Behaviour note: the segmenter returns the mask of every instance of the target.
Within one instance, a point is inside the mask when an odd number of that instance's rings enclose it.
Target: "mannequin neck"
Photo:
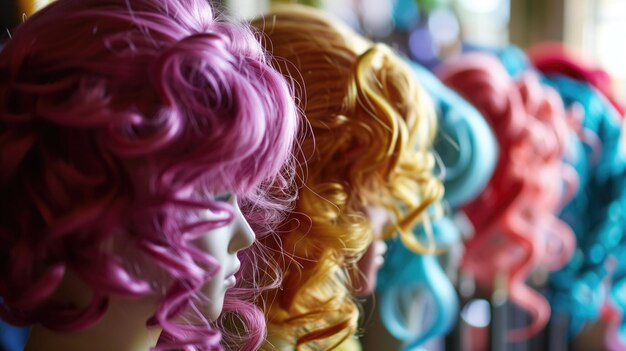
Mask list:
[[[108,309],[103,319],[95,325],[85,330],[71,333],[58,333],[50,330],[40,325],[34,325],[30,334],[25,351],[82,351],[86,350],[99,351],[147,351],[156,345],[161,332],[161,328],[146,328],[146,321],[153,315],[156,308],[156,299],[145,297],[139,300],[122,299],[112,297]]]

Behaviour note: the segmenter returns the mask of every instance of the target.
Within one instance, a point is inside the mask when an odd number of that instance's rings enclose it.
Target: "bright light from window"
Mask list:
[[[467,11],[477,13],[491,13],[497,10],[502,0],[459,0],[459,2]]]
[[[375,37],[383,37],[390,34],[393,30],[392,13],[391,3],[385,1],[373,0],[363,0],[362,2],[364,27],[365,26],[369,35],[373,35]]]
[[[626,78],[626,68],[623,61],[626,59],[626,47],[623,45],[615,45],[622,40],[624,33],[626,33],[626,23],[623,19],[619,21],[616,20],[602,23],[596,28],[596,49],[595,53],[600,64],[610,72],[622,78]]]

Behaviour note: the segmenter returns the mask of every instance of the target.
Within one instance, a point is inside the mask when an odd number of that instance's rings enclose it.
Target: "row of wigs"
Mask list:
[[[202,0],[104,0],[62,0],[41,9],[12,32],[0,55],[0,318],[18,327],[38,323],[59,334],[85,330],[102,320],[112,299],[158,297],[155,314],[144,324],[163,329],[155,350],[184,350],[258,349],[265,338],[264,312],[253,302],[263,289],[275,286],[280,276],[263,243],[293,201],[294,154],[300,122],[289,83],[272,65],[250,27],[218,18],[210,2]],[[233,205],[217,200],[215,195],[227,192],[235,196],[259,241],[239,256],[241,268],[236,279],[242,283],[227,292],[221,317],[210,322],[200,310],[209,304],[201,289],[213,278],[220,262],[193,243],[197,238],[230,222],[235,215]],[[66,277],[74,273],[92,294],[86,306],[55,302],[53,296]],[[207,219],[197,214],[206,209],[225,216]]]
[[[610,80],[605,72],[587,64],[561,46],[544,45],[529,49],[526,61],[528,67],[534,67],[542,73],[544,83],[559,92],[565,106],[573,112],[577,118],[572,137],[575,151],[568,160],[579,176],[579,188],[573,198],[560,213],[560,217],[571,226],[576,236],[577,247],[567,265],[552,275],[549,281],[549,297],[555,312],[566,316],[569,321],[568,336],[574,339],[589,324],[600,319],[610,327],[605,339],[605,348],[612,350],[624,349],[624,327],[626,321],[622,318],[625,310],[624,297],[624,266],[620,259],[624,252],[624,198],[626,194],[626,160],[622,131],[624,108],[610,91]],[[518,60],[523,62],[524,55],[519,55]]]
[[[580,91],[569,98],[584,100],[573,105],[563,89],[551,83],[545,71],[534,67],[519,50],[513,48],[496,53],[469,53],[443,63],[435,71],[436,76],[415,63],[392,61],[405,74],[409,73],[429,98],[414,98],[415,107],[427,113],[433,101],[439,130],[432,146],[439,161],[439,176],[444,182],[446,211],[434,201],[419,206],[420,222],[393,228],[400,236],[386,235],[390,249],[378,280],[381,319],[391,334],[404,342],[404,349],[411,350],[450,331],[459,313],[455,286],[436,257],[461,243],[464,251],[456,269],[475,283],[477,296],[486,296],[502,286],[510,302],[531,316],[528,325],[504,332],[510,342],[528,339],[547,327],[553,311],[585,311],[581,306],[591,306],[597,318],[600,309],[589,299],[605,288],[611,259],[608,248],[619,239],[616,226],[610,228],[612,244],[588,245],[581,236],[597,236],[586,232],[597,230],[597,223],[586,229],[577,228],[571,221],[580,221],[584,214],[599,209],[601,222],[619,223],[619,211],[615,201],[596,196],[595,202],[579,205],[598,191],[587,178],[589,171],[581,171],[580,163],[586,160],[591,171],[603,179],[602,184],[620,193],[620,166],[612,165],[615,179],[606,185],[606,171],[593,164],[601,151],[612,150],[609,159],[620,164],[618,104],[599,93],[595,94],[606,111],[610,133],[585,124],[587,112],[579,107],[588,105]],[[370,162],[376,161],[376,141],[369,138],[370,130],[361,134],[367,140],[348,144],[358,149],[342,149],[340,161],[332,157],[344,139],[353,138],[353,128],[346,127],[355,116],[353,100],[340,100],[352,96],[339,89],[346,86],[337,70],[356,60],[356,77],[371,68],[361,65],[361,59],[374,49],[388,50],[383,46],[368,43],[341,24],[309,10],[289,10],[274,12],[254,24],[266,34],[276,62],[292,74],[300,75],[306,101],[300,103],[317,139],[326,131],[344,127],[341,134],[332,133],[335,142],[310,147],[310,154],[326,150],[327,154],[314,156],[307,161],[315,175],[307,179],[307,189],[334,179],[339,169],[350,169],[343,181],[352,190],[334,200],[333,209],[340,210],[329,217],[310,217],[306,235],[296,235],[292,250],[304,261],[294,265],[296,278],[283,287],[283,293],[272,296],[281,302],[269,308],[270,340],[280,339],[298,349],[323,349],[335,347],[355,332],[355,317],[340,309],[324,309],[339,301],[330,297],[341,296],[347,301],[352,300],[348,289],[337,295],[329,291],[351,285],[344,272],[331,275],[344,282],[339,285],[304,272],[333,272],[322,255],[331,255],[338,268],[355,264],[350,252],[333,251],[333,239],[340,243],[337,249],[359,249],[346,243],[357,234],[344,231],[331,237],[311,233],[316,224],[331,223],[326,232],[340,228],[339,213],[363,214],[362,207],[377,204],[374,200],[359,197],[368,189],[355,187],[362,178],[350,178],[353,171],[361,154]],[[392,108],[376,108],[381,101],[375,95],[357,96],[373,90],[356,81],[356,102],[372,109],[369,115],[379,118]],[[551,272],[547,297],[528,284],[531,275],[543,271]],[[434,310],[430,319],[423,317],[424,309],[416,308],[416,296],[427,294]],[[574,337],[585,324],[595,319],[571,315],[569,338]],[[575,260],[589,260],[590,255],[596,264],[594,273],[566,273],[573,265],[586,268],[590,265]],[[400,202],[399,191],[388,196],[401,205],[400,209],[384,204],[393,211],[399,223],[408,204]],[[569,300],[580,304],[563,306],[556,284],[559,280]],[[459,212],[466,216],[470,229],[460,227],[451,217]],[[313,205],[301,202],[302,213],[314,214]],[[623,303],[615,289],[611,289],[612,305]],[[579,84],[594,92],[589,81],[573,81],[567,84]],[[394,99],[393,90],[381,94],[388,102]],[[567,283],[581,277],[573,293]],[[357,147],[368,142],[370,155]],[[341,108],[332,108],[334,99],[342,101]],[[384,88],[390,84],[380,78],[376,83]],[[332,159],[336,166],[318,167]],[[341,195],[341,186],[335,184],[332,190]],[[348,204],[351,196],[357,198],[351,209]],[[310,250],[325,245],[321,253]],[[608,292],[599,304],[606,305]],[[580,213],[568,214],[574,206]],[[321,239],[318,247],[311,241]]]
[[[207,330],[170,324],[189,299],[179,296],[181,288],[172,290],[172,303],[158,314],[164,320],[150,321],[167,327],[156,349],[163,350],[191,347],[208,350],[218,347],[220,333],[224,335],[223,346],[229,349],[257,349],[264,330],[255,311],[244,304],[254,288],[260,296],[257,303],[266,312],[268,336],[261,349],[288,348],[319,350],[333,348],[354,335],[358,329],[359,303],[352,295],[350,271],[374,239],[366,213],[367,207],[382,207],[392,214],[393,222],[382,238],[397,237],[412,254],[434,254],[439,243],[430,222],[443,214],[440,200],[444,192],[442,182],[436,175],[436,158],[432,148],[436,136],[437,118],[430,97],[413,75],[410,66],[387,46],[367,41],[336,20],[329,19],[322,13],[295,7],[282,11],[278,10],[252,23],[262,34],[261,41],[273,57],[272,63],[296,88],[296,100],[306,121],[300,128],[301,143],[295,173],[281,174],[280,181],[295,176],[299,192],[295,207],[277,227],[276,235],[259,235],[255,252],[245,259],[241,274],[255,276],[254,284],[233,290],[225,304],[226,317]],[[282,274],[264,271],[255,261],[258,257],[277,266]],[[230,330],[229,326],[242,324],[228,318],[229,314],[241,318],[246,330]],[[11,321],[25,324],[35,322],[28,315]],[[91,322],[82,322],[65,330],[88,327]],[[60,11],[63,7],[60,3],[41,12]],[[258,218],[256,229],[262,229],[267,218]],[[415,235],[413,228],[419,226],[423,235]],[[51,319],[48,324],[54,328],[59,323]],[[10,308],[3,317],[14,317]],[[164,86],[167,95],[177,94]],[[155,256],[163,250],[151,250]],[[5,299],[4,303],[10,306],[12,302]]]
[[[394,214],[394,223],[385,234],[389,247],[386,262],[379,273],[377,289],[381,319],[390,333],[404,343],[403,349],[412,350],[451,331],[459,313],[459,281],[450,278],[450,270],[474,281],[477,296],[484,296],[503,285],[511,302],[529,313],[531,320],[528,326],[507,332],[511,341],[532,337],[546,327],[552,315],[566,315],[570,322],[568,336],[572,340],[588,324],[609,314],[612,325],[607,344],[619,345],[625,304],[626,265],[617,260],[626,240],[621,229],[624,218],[626,163],[620,144],[620,117],[625,110],[609,92],[606,75],[556,50],[535,49],[526,54],[517,49],[465,54],[440,64],[433,73],[394,52],[387,46],[367,41],[341,23],[315,11],[296,7],[275,11],[252,22],[271,57],[273,66],[293,83],[301,113],[307,122],[300,127],[301,148],[295,178],[300,192],[294,208],[278,227],[278,234],[259,239],[267,260],[276,264],[283,273],[282,281],[268,283],[257,303],[266,313],[268,335],[261,349],[321,350],[336,347],[355,335],[368,332],[359,329],[360,302],[352,296],[349,272],[373,240],[365,208],[380,205]],[[550,271],[546,295],[527,285],[530,276],[541,269]],[[432,316],[424,320],[424,309],[414,308],[425,292],[433,303]],[[463,246],[462,259],[442,265],[442,258]],[[471,225],[461,228],[457,215],[464,214]]]
[[[623,253],[624,150],[621,129],[625,108],[612,89],[611,78],[607,72],[560,44],[537,44],[525,53],[518,48],[490,49],[462,45],[466,51],[478,51],[429,65],[436,78],[420,65],[412,65],[419,79],[436,103],[439,126],[435,149],[444,166],[443,178],[449,217],[433,222],[433,231],[444,228],[436,237],[452,254],[462,247],[460,263],[449,262],[445,254],[436,262],[426,255],[415,256],[393,242],[385,265],[379,275],[378,293],[381,319],[389,333],[401,341],[403,350],[417,349],[431,339],[449,334],[446,343],[447,349],[464,349],[470,340],[459,340],[459,299],[486,298],[496,305],[502,296],[525,313],[522,329],[508,330],[507,318],[492,321],[491,332],[500,332],[505,335],[492,337],[490,349],[508,349],[516,341],[530,340],[532,347],[550,349],[571,343],[580,349],[624,350],[626,338],[624,268],[619,258]],[[415,3],[398,1],[394,7],[394,16],[400,32],[409,30],[405,23]],[[606,334],[601,335],[601,344],[590,346],[580,342],[598,325],[608,325]],[[483,122],[488,122],[490,131],[466,127],[475,114]],[[455,114],[460,116],[455,127],[446,128],[446,122]],[[462,96],[451,109],[447,103],[456,93]],[[474,184],[459,190],[459,179],[469,181]],[[480,166],[484,179],[469,171]],[[472,194],[463,202],[456,202],[457,196]],[[481,113],[477,114],[466,106],[468,102]],[[447,264],[447,276],[438,263]],[[364,340],[374,340],[367,331]],[[416,228],[415,234],[420,236],[421,228]]]
[[[624,207],[626,158],[621,130],[624,108],[611,92],[609,74],[580,58],[560,44],[540,44],[524,52],[516,47],[465,53],[440,63],[434,70],[438,78],[425,76],[423,67],[414,65],[421,82],[440,104],[438,117],[442,126],[439,140],[452,139],[459,147],[455,150],[436,148],[446,169],[456,175],[464,152],[479,151],[468,147],[474,139],[491,141],[481,131],[458,127],[450,135],[445,132],[445,122],[451,111],[440,102],[453,90],[474,107],[488,124],[496,140],[495,168],[490,170],[485,160],[495,154],[477,152],[469,155],[467,164],[480,165],[486,172],[486,186],[476,177],[473,184],[479,191],[472,194],[467,201],[459,204],[454,201],[453,175],[444,174],[444,184],[451,214],[462,213],[471,225],[455,220],[450,227],[444,219],[434,223],[434,229],[440,225],[458,238],[464,252],[457,266],[451,265],[460,278],[452,285],[435,262],[425,269],[428,256],[413,257],[397,246],[393,246],[379,277],[380,312],[383,323],[392,335],[403,342],[402,350],[413,350],[432,338],[443,337],[454,329],[459,313],[459,298],[491,298],[502,288],[510,303],[529,316],[527,325],[517,329],[491,325],[492,330],[507,334],[503,344],[491,344],[491,349],[543,335],[544,340],[537,341],[542,348],[549,349],[554,342],[548,338],[562,338],[565,343],[572,342],[591,324],[600,323],[608,325],[599,347],[614,350],[624,350],[625,271],[619,259],[624,252]],[[423,318],[424,308],[411,310],[417,304],[415,291],[428,292],[427,304],[434,301],[434,317]],[[532,276],[548,271],[547,282],[529,287]],[[474,290],[468,297],[462,292],[464,279],[471,279]],[[467,116],[474,115],[458,100],[456,109]],[[564,322],[566,331],[552,336],[548,331],[558,329]],[[451,349],[463,349],[449,337]],[[440,235],[441,240],[449,244],[449,235]],[[466,133],[462,141],[458,137],[459,133]],[[443,84],[448,88],[434,90]]]
[[[380,272],[377,290],[381,320],[390,334],[402,341],[402,350],[416,350],[430,339],[459,331],[459,298],[486,298],[494,301],[503,296],[528,316],[522,328],[509,330],[506,320],[492,320],[491,330],[505,334],[501,344],[491,342],[490,349],[508,349],[514,342],[530,339],[537,348],[547,349],[569,343],[579,343],[579,337],[594,325],[607,325],[601,344],[577,346],[583,349],[626,350],[626,268],[621,257],[624,253],[624,206],[626,158],[622,130],[625,107],[612,89],[610,74],[559,43],[533,45],[526,53],[515,47],[492,49],[463,46],[467,52],[442,62],[428,62],[432,74],[419,64],[413,64],[414,73],[435,102],[439,127],[434,149],[442,163],[447,215],[432,222],[437,244],[450,254],[460,247],[464,251],[456,263],[443,255],[437,261],[427,254],[415,255],[392,239],[385,265]],[[411,31],[410,19],[417,4],[413,1],[397,1],[394,6],[394,20],[400,32]],[[466,349],[468,340],[459,348],[458,335],[445,341],[451,350]],[[417,237],[423,236],[424,226],[413,228]],[[471,281],[469,296],[464,283]],[[565,340],[552,343],[551,338]]]

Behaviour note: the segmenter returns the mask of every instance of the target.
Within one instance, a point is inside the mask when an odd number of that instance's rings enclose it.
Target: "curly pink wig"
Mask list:
[[[550,306],[545,298],[526,284],[528,277],[538,266],[556,270],[567,262],[575,248],[575,238],[572,229],[556,215],[576,191],[578,184],[577,173],[563,161],[569,134],[566,112],[558,92],[541,84],[538,75],[527,71],[516,81],[510,77],[502,65],[495,57],[481,53],[470,53],[450,60],[438,68],[438,74],[442,81],[472,103],[486,118],[498,140],[500,155],[495,171],[486,188],[478,197],[463,208],[475,228],[475,234],[466,241],[466,249],[461,268],[474,277],[479,285],[491,291],[500,276],[505,277],[510,300],[530,313],[532,321],[528,327],[509,331],[509,337],[513,340],[523,339],[540,331],[547,324],[550,314]]]
[[[230,205],[214,200],[214,195],[226,191],[237,194],[255,227],[267,229],[287,203],[274,200],[289,184],[287,167],[299,125],[290,88],[284,78],[269,66],[264,52],[248,28],[216,20],[209,2],[198,0],[61,0],[43,9],[19,27],[0,55],[0,317],[18,325],[37,322],[54,331],[72,331],[90,327],[105,314],[109,296],[138,297],[155,294],[163,297],[151,323],[162,327],[167,338],[156,349],[178,349],[191,346],[201,349],[220,348],[221,332],[214,326],[182,325],[174,320],[189,309],[192,300],[220,263],[195,247],[190,242],[210,229],[227,224],[234,216]],[[237,340],[243,349],[257,348],[265,334],[264,314],[246,300],[248,290],[239,288],[228,294],[224,309],[235,310],[248,327],[246,340]],[[84,309],[52,304],[50,298],[70,269],[93,291],[93,301]],[[164,272],[167,279],[156,282],[130,266],[129,258],[110,249],[115,241],[133,249],[137,256]],[[227,214],[224,220],[200,221],[195,214],[203,208]],[[255,254],[249,252],[243,258],[243,267]]]

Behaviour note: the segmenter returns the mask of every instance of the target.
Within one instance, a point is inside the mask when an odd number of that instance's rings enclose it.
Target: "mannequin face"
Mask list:
[[[207,307],[202,311],[205,318],[212,321],[216,320],[222,311],[226,290],[235,286],[236,280],[234,274],[240,269],[240,262],[237,256],[238,252],[251,246],[255,240],[255,236],[253,231],[245,219],[239,207],[235,196],[231,195],[226,201],[232,205],[234,212],[234,217],[232,222],[225,226],[209,231],[194,243],[205,252],[213,257],[218,261],[220,265],[219,269],[210,281],[202,288],[201,292],[208,301]],[[208,210],[204,210],[201,215],[205,219],[217,219],[221,216]]]
[[[160,332],[159,328],[146,329],[146,322],[154,313],[159,302],[157,296],[153,295],[137,299],[129,299],[112,296],[107,311],[102,320],[90,328],[77,332],[63,334],[51,331],[39,325],[35,325],[26,350],[84,350],[87,344],[90,350],[147,350],[156,344]],[[193,243],[199,248],[216,259],[221,265],[213,278],[199,291],[208,302],[201,311],[204,318],[212,321],[218,318],[222,311],[226,290],[234,286],[236,282],[233,275],[239,268],[238,252],[251,246],[255,240],[255,235],[240,211],[235,195],[222,199],[233,207],[234,213],[233,221],[227,225],[208,232]],[[65,275],[62,285],[52,298],[60,303],[86,307],[93,293],[71,270]],[[224,214],[215,213],[206,210],[199,214],[203,219],[214,219],[223,218]],[[105,340],[107,341],[94,344],[93,340]],[[122,245],[124,249],[128,249],[128,245]],[[149,270],[148,266],[141,269]],[[125,255],[132,255],[124,251]]]
[[[223,308],[224,296],[227,289],[234,287],[236,281],[234,275],[239,269],[240,263],[237,256],[238,252],[251,246],[255,240],[255,234],[244,217],[238,205],[236,196],[227,194],[216,201],[226,202],[232,207],[234,215],[232,221],[227,225],[208,231],[192,243],[201,250],[214,258],[220,265],[212,279],[207,282],[199,292],[207,303],[202,305],[202,313],[204,318],[212,321],[218,318]],[[66,276],[60,289],[55,295],[55,300],[65,303],[70,303],[80,306],[87,306],[92,294],[88,287],[71,271]],[[146,315],[143,319],[143,323],[155,312],[156,304],[155,296],[150,296],[137,300],[132,300],[135,307],[139,306],[141,301],[145,300],[146,307],[142,307]],[[119,253],[124,257],[132,257],[135,253],[128,245],[117,243],[115,249]],[[215,213],[209,210],[205,210],[200,213],[200,219],[222,219],[226,217],[226,213]],[[146,262],[139,262],[142,272],[149,276],[155,273],[150,268],[145,266]],[[159,275],[155,275],[151,277],[157,281],[162,279]]]
[[[384,228],[391,218],[390,214],[386,209],[379,207],[368,207],[367,212],[374,239],[363,256],[357,264],[358,272],[352,272],[352,280],[354,283],[354,289],[353,294],[358,297],[363,297],[372,293],[375,290],[377,273],[384,263],[384,255],[387,250],[387,246],[383,240],[381,240]]]

